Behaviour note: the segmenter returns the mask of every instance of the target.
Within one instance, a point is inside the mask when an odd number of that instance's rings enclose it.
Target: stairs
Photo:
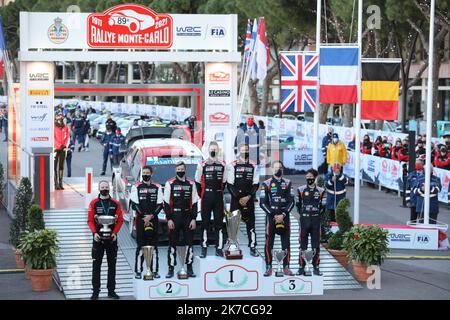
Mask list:
[[[337,289],[358,289],[362,288],[361,286],[346,269],[341,266],[329,253],[325,248],[321,247],[320,254],[320,268],[324,277],[324,290]],[[291,237],[290,241],[291,247],[290,269],[295,273],[298,269],[299,255],[299,222],[291,213]],[[255,224],[257,240],[257,250],[264,259],[265,235],[265,212],[256,204],[256,209],[255,213],[256,219]],[[246,227],[244,223],[241,223],[241,233],[246,236],[241,238],[246,240],[241,241],[241,246],[247,246]],[[280,236],[275,237],[274,249],[281,249]],[[274,260],[273,266],[275,269],[276,263]]]
[[[91,256],[92,240],[92,235],[87,225],[87,210],[49,210],[44,212],[44,217],[46,228],[54,230],[58,232],[58,237],[60,250],[57,256],[57,272],[60,283],[58,284],[67,299],[89,299],[92,293],[91,279],[92,273],[92,260]],[[116,269],[116,293],[120,296],[134,296],[133,277],[133,272],[119,245]],[[107,297],[107,292],[106,286],[107,278],[107,263],[105,254],[102,265],[100,297]]]

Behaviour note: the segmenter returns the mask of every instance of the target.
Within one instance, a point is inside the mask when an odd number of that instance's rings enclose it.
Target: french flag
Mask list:
[[[358,68],[359,66],[359,48],[356,46],[326,46],[320,48],[320,93],[319,97],[320,103],[347,104],[357,103],[357,88],[359,76]]]

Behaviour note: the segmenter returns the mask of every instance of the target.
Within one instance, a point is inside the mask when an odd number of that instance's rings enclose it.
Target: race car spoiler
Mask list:
[[[171,138],[174,128],[170,127],[141,127],[139,128],[130,129],[127,134],[123,143],[120,148],[120,152],[128,152],[128,146],[134,142],[138,140],[152,138]]]

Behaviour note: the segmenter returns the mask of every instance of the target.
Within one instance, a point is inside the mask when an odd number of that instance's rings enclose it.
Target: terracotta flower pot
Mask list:
[[[48,291],[51,289],[52,281],[52,277],[54,269],[41,270],[31,269],[29,272],[31,280],[32,286],[32,290],[36,292],[43,292]]]
[[[347,251],[343,250],[336,250],[328,249],[328,252],[345,268],[349,267],[348,266],[348,264]]]
[[[366,282],[367,280],[371,275],[371,273],[367,273],[367,270],[368,266],[364,264],[358,262],[354,260],[352,260],[352,264],[355,277],[357,281],[362,282]]]
[[[15,254],[16,266],[17,269],[24,269],[25,266],[24,261],[23,261],[21,252],[19,250],[15,250]]]

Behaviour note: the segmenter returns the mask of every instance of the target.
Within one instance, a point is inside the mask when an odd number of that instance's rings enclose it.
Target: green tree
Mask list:
[[[28,226],[28,211],[31,206],[32,202],[33,194],[30,180],[27,178],[22,178],[18,188],[17,193],[15,199],[15,205],[13,209],[13,219],[10,225],[10,242],[14,247],[18,247],[19,240],[23,233],[27,230]]]

